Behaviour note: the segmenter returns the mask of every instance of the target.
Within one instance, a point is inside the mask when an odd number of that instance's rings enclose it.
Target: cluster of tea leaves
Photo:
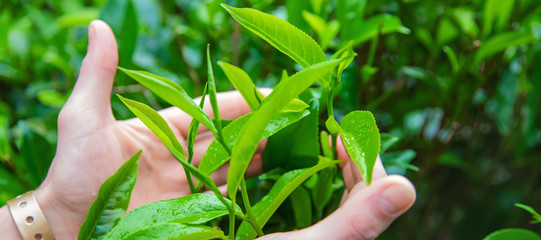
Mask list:
[[[512,226],[529,227],[529,217],[511,207],[513,202],[523,202],[535,207],[541,204],[541,190],[538,186],[541,132],[539,108],[541,71],[535,66],[541,59],[539,36],[541,8],[536,0],[484,0],[428,1],[408,0],[373,1],[360,0],[298,1],[247,0],[243,1],[226,1],[231,5],[252,7],[287,20],[314,38],[328,57],[350,41],[357,55],[355,61],[341,74],[342,87],[336,91],[335,118],[339,122],[345,114],[356,109],[367,109],[373,112],[381,131],[392,135],[382,135],[381,148],[389,150],[380,155],[388,172],[406,174],[417,187],[419,198],[414,208],[392,225],[382,238],[401,239],[441,238],[480,239],[494,230]],[[221,0],[192,1],[74,0],[20,1],[0,1],[0,72],[0,203],[39,185],[45,175],[56,145],[56,118],[73,85],[87,46],[87,25],[92,19],[101,18],[111,25],[122,49],[121,66],[132,69],[142,69],[170,79],[184,88],[190,97],[201,96],[206,82],[205,49],[208,42],[213,47],[212,58],[241,67],[259,87],[276,85],[283,76],[283,68],[291,75],[302,67],[234,22],[220,6]],[[126,75],[118,74],[113,92],[159,109],[170,105],[131,80]],[[284,154],[310,159],[313,155],[304,151],[312,142],[297,138],[308,145],[290,144],[295,140],[285,137],[290,133],[314,128],[302,122],[319,115],[325,120],[328,114],[323,110],[314,115],[310,114],[269,139],[268,144],[287,140],[290,146]],[[269,220],[268,227],[283,230],[281,223],[295,224],[289,199],[277,213],[282,218]],[[268,190],[280,172],[245,182],[252,193]],[[315,113],[312,109],[325,109],[326,101],[310,102],[314,95],[321,99],[322,92],[312,91],[299,97],[311,106],[306,110]],[[112,97],[113,110],[118,119],[133,117],[118,97]],[[216,69],[217,91],[233,89],[226,79],[227,72]],[[300,189],[292,194],[296,198],[313,200],[311,195]],[[306,190],[323,180],[310,178],[302,187]],[[339,192],[340,182],[326,185]],[[411,159],[419,171],[409,171]],[[341,174],[329,170],[325,175]],[[278,152],[266,152],[270,157]]]

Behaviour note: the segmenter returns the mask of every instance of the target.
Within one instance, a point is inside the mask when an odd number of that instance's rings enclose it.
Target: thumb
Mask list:
[[[353,190],[346,202],[337,211],[318,223],[308,228],[293,232],[274,234],[268,235],[261,239],[269,240],[270,239],[346,239],[369,240],[374,239],[380,235],[395,219],[409,209],[415,200],[415,190],[412,184],[405,178],[401,176],[388,176],[376,181],[371,185],[366,187],[362,184],[358,184]]]
[[[97,130],[115,120],[111,108],[110,99],[113,83],[115,73],[118,62],[118,54],[116,40],[110,27],[104,22],[100,20],[95,20],[90,23],[88,30],[89,40],[88,50],[81,67],[80,73],[73,90],[68,100],[60,113],[58,121],[59,135],[63,133],[69,133],[70,137],[76,138]]]

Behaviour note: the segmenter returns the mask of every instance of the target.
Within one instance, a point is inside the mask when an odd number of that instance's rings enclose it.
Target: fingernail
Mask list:
[[[95,38],[95,23],[96,25],[95,21],[92,21],[89,26],[88,30],[89,42],[89,46],[91,46],[94,38]]]
[[[414,195],[411,190],[411,186],[407,185],[404,183],[397,183],[392,185],[383,191],[380,196],[379,202],[381,210],[385,213],[389,215],[393,215],[403,211],[411,205],[414,200]]]

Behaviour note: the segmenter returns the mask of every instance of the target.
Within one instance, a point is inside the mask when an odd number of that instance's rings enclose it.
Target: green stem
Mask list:
[[[264,234],[261,228],[257,222],[257,220],[254,215],[250,204],[247,192],[247,189],[244,177],[241,181],[241,193],[244,204],[245,207],[248,215],[248,221],[252,226],[259,236],[263,236]]]
[[[197,192],[192,179],[191,175],[188,170],[184,169],[187,181],[188,181],[189,187],[192,194]],[[188,162],[191,163],[191,161]]]
[[[229,215],[229,239],[234,240],[235,238],[235,214],[230,212]],[[232,206],[236,206],[235,197],[236,196],[232,196],[230,199],[232,203]]]

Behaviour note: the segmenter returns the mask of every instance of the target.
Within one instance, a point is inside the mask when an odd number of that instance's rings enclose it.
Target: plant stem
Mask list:
[[[189,187],[192,194],[197,192],[192,179],[191,175],[188,170],[184,169],[187,181],[188,181]]]
[[[235,238],[235,214],[230,211],[229,216],[229,239],[234,240]],[[232,205],[232,206],[236,206],[235,197],[236,196],[231,196],[230,201],[231,199]]]
[[[247,189],[244,177],[241,181],[241,193],[245,208],[246,208],[247,213],[248,217],[248,221],[252,226],[259,236],[263,236],[264,234],[261,228],[257,222],[257,220],[254,215],[250,204],[247,192]]]

